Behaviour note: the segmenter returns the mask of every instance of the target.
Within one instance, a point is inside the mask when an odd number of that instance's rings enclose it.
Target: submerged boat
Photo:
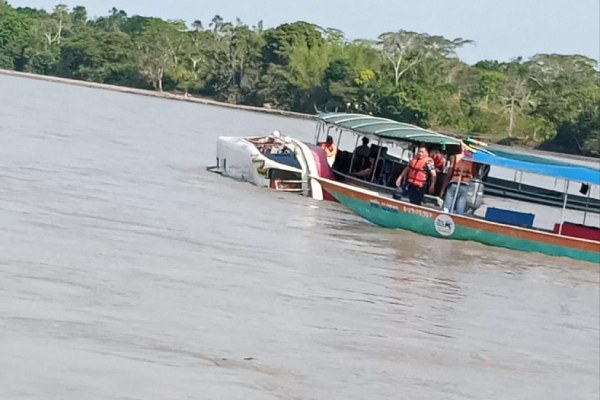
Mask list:
[[[570,182],[577,182],[587,185],[600,185],[600,170],[561,162],[540,161],[537,157],[525,158],[520,154],[486,148],[468,147],[470,151],[464,152],[465,147],[461,140],[390,120],[359,114],[329,113],[320,115],[320,126],[316,134],[348,131],[377,139],[376,151],[378,160],[384,144],[389,147],[395,146],[407,152],[416,142],[438,147],[449,155],[462,153],[465,159],[486,168],[496,166],[565,180],[565,187],[562,196],[562,209],[560,221],[556,221],[552,230],[543,229],[534,225],[535,215],[507,208],[487,207],[483,216],[471,215],[459,215],[442,211],[437,202],[431,202],[424,207],[391,198],[390,193],[400,172],[405,166],[406,156],[390,157],[387,151],[381,162],[381,168],[373,168],[373,174],[366,180],[357,179],[352,173],[355,154],[341,152],[336,158],[333,168],[337,180],[313,176],[321,184],[322,188],[351,210],[373,223],[388,228],[399,228],[434,237],[461,240],[471,240],[489,245],[524,251],[538,252],[555,256],[563,256],[596,263],[600,262],[600,228],[585,224],[589,209],[584,210],[582,223],[565,221],[565,212],[569,199],[568,188]]]
[[[208,169],[222,175],[249,182],[257,186],[266,187],[279,191],[297,192],[320,200],[327,199],[328,195],[323,193],[320,183],[316,180],[310,178],[310,176],[333,177],[325,153],[319,146],[297,140],[288,136],[282,136],[277,130],[270,135],[245,137],[219,137],[217,141],[217,150],[216,165]]]

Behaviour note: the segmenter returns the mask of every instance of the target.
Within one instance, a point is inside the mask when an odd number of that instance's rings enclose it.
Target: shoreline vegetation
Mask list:
[[[518,57],[508,62],[484,60],[469,66],[456,57],[457,49],[474,44],[470,39],[454,39],[402,30],[383,33],[376,39],[348,41],[341,31],[300,21],[267,28],[262,25],[248,26],[238,19],[235,23],[225,21],[217,15],[205,25],[197,19],[189,27],[184,21],[166,21],[156,17],[130,16],[123,10],[112,8],[105,17],[88,18],[86,7],[59,4],[50,11],[26,7],[13,7],[5,0],[0,0],[0,73],[4,74],[237,109],[308,119],[313,119],[315,110],[364,113],[412,124],[455,136],[472,136],[487,142],[574,155],[600,157],[600,73],[597,60],[578,55],[538,54],[527,60]]]
[[[204,105],[208,105],[240,110],[272,114],[281,116],[305,119],[315,119],[314,115],[283,110],[262,107],[234,104],[196,96],[170,92],[136,88],[124,86],[71,79],[54,76],[37,74],[4,69],[0,68],[0,75],[12,76],[17,77],[71,85],[112,91],[171,100],[190,102]]]

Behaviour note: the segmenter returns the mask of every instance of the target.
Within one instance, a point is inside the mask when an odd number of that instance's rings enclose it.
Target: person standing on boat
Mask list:
[[[436,172],[433,160],[429,156],[428,149],[423,145],[419,145],[417,152],[415,156],[404,169],[396,181],[396,186],[399,188],[394,191],[393,197],[398,200],[404,195],[408,195],[410,203],[417,205],[422,203],[425,193],[428,189],[429,194],[433,193],[435,187],[436,177]],[[405,178],[407,182],[406,185],[403,185]]]
[[[362,139],[362,145],[357,147],[354,151],[352,162],[352,171],[361,171],[365,169],[370,167],[373,161],[370,156],[371,149],[369,145],[369,138],[365,136]]]
[[[454,155],[450,157],[450,167],[446,176],[442,189],[442,193],[446,192],[443,207],[444,212],[450,212],[453,208],[455,213],[461,215],[465,213],[468,188],[469,184],[478,171],[477,165],[470,161],[464,159],[464,153]]]
[[[444,183],[444,179],[440,179],[440,177],[443,177],[445,172],[446,166],[446,159],[443,153],[438,149],[434,149],[430,151],[430,156],[433,161],[435,167],[437,179],[436,178],[436,183],[434,187],[433,195],[438,196],[440,195],[443,183]]]
[[[327,160],[329,165],[332,166],[335,160],[335,157],[337,153],[337,148],[335,144],[334,145],[332,136],[328,135],[325,142],[321,144],[321,147],[325,152],[327,156]]]
[[[356,156],[359,156],[364,158],[368,158],[370,155],[369,137],[363,137],[362,140],[362,145],[358,146],[355,150],[354,152]]]
[[[445,168],[446,160],[444,156],[440,150],[435,149],[430,152],[430,155],[434,163],[435,168],[437,173],[439,174],[443,173]]]

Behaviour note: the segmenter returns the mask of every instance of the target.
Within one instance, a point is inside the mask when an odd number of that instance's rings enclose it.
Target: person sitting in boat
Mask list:
[[[466,209],[466,205],[468,186],[472,179],[478,172],[478,166],[472,162],[464,159],[464,154],[460,153],[450,157],[450,166],[445,178],[441,193],[445,193],[443,208],[444,212],[451,212],[453,208],[455,213],[461,215],[465,213]]]
[[[367,178],[371,175],[372,169],[375,159],[374,157],[370,157],[366,159],[365,160],[363,164],[364,168],[352,174],[354,176],[361,178]]]
[[[393,197],[398,200],[404,195],[408,196],[410,203],[417,205],[422,203],[426,191],[433,195],[436,179],[436,169],[433,161],[429,156],[429,152],[425,145],[419,145],[415,156],[404,169],[397,179],[395,185],[399,188],[394,191]]]
[[[327,156],[327,160],[329,165],[332,166],[334,161],[335,161],[335,157],[337,153],[337,148],[335,144],[334,145],[332,136],[328,135],[325,142],[321,144],[321,147],[325,152]]]
[[[366,179],[367,180],[375,180],[376,182],[378,176],[380,175],[385,162],[386,162],[387,147],[383,147],[379,150],[377,155],[370,155],[363,164],[363,169],[353,174],[354,176]],[[372,178],[373,166],[375,166],[375,174]]]

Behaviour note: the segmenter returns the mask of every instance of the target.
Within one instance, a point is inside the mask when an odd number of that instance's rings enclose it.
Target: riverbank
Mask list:
[[[283,110],[262,107],[234,104],[189,95],[185,95],[168,92],[164,92],[100,83],[70,79],[53,76],[35,74],[3,69],[0,69],[0,75],[5,75],[53,82],[119,92],[172,100],[189,102],[194,103],[248,111],[278,115],[286,117],[314,120],[315,115]],[[542,150],[536,149],[535,147],[522,144],[518,144],[509,146],[503,145],[482,137],[481,139],[490,143],[507,148],[511,148],[529,152],[536,154],[570,159],[588,162],[599,163],[600,161],[596,158],[579,155]],[[448,133],[452,136],[465,138],[457,134]]]
[[[314,115],[307,114],[290,111],[261,107],[234,104],[188,95],[177,94],[169,92],[164,92],[100,83],[70,79],[53,76],[35,74],[4,69],[0,69],[0,74],[59,83],[67,84],[126,93],[172,100],[182,101],[234,109],[273,114],[288,117],[307,119],[315,119]]]

